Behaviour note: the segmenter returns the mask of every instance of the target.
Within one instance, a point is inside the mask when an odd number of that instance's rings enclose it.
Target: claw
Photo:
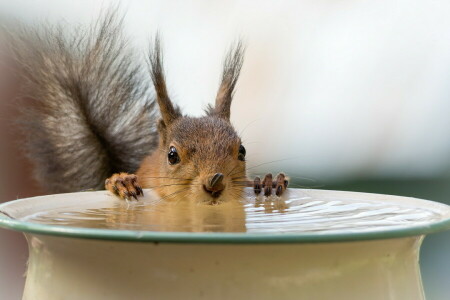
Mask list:
[[[264,189],[264,195],[266,196],[270,196],[272,192],[272,174],[270,173],[268,174],[266,174],[262,182],[262,185]]]
[[[254,180],[254,190],[255,194],[259,195],[261,192],[261,181],[259,177],[256,177]]]
[[[283,193],[283,188],[281,185],[277,187],[276,191],[276,195],[279,196]]]
[[[281,196],[286,189],[288,185],[288,181],[284,173],[279,173],[274,181],[271,173],[265,174],[265,178],[261,181],[259,177],[255,177],[255,178],[252,184],[255,194],[259,195],[261,192],[261,190],[264,190],[264,196],[269,197],[272,193],[273,188],[276,196]]]
[[[138,200],[138,196],[143,195],[144,194],[142,189],[137,182],[137,176],[133,174],[123,173],[118,173],[105,180],[105,188],[116,195],[123,199],[129,200],[132,198]]]
[[[255,184],[255,185],[254,189],[255,193],[259,195],[261,192],[261,188],[260,184]]]
[[[281,196],[281,195],[287,187],[287,179],[286,181],[285,176],[283,173],[279,173],[277,176],[276,180],[274,183],[274,184],[276,187],[276,194],[277,196]]]
[[[113,185],[112,187],[114,192],[117,194],[119,194],[119,190],[118,190],[117,186]]]
[[[139,186],[136,187],[137,193],[139,195],[145,196],[144,195],[142,188]]]

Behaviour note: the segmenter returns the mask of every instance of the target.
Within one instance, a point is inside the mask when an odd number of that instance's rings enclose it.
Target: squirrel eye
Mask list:
[[[169,164],[173,165],[178,163],[180,162],[180,158],[175,147],[171,146],[169,149],[168,158]]]
[[[242,161],[245,161],[246,150],[244,146],[242,145],[240,145],[239,150],[238,159]]]

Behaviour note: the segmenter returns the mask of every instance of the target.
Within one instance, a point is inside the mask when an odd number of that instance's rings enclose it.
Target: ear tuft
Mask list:
[[[159,106],[162,118],[166,126],[170,125],[174,120],[182,116],[178,108],[174,106],[169,97],[166,86],[163,65],[163,60],[161,52],[159,33],[155,38],[153,46],[150,47],[149,60],[149,65],[151,78],[154,86],[157,97],[157,102]]]
[[[163,119],[159,119],[157,123],[157,128],[159,135],[163,142],[164,145],[167,139],[167,127]]]
[[[224,62],[222,78],[221,82],[216,98],[215,107],[208,106],[206,110],[207,114],[217,116],[229,120],[230,118],[230,109],[235,87],[240,74],[241,69],[243,64],[245,48],[243,45],[242,41],[239,40],[235,46],[231,47],[226,57]]]

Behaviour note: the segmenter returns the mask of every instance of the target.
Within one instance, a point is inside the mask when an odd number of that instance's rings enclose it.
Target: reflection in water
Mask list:
[[[196,232],[250,232],[254,233],[273,232],[293,233],[342,231],[351,232],[357,232],[379,230],[394,227],[400,227],[423,224],[441,219],[441,215],[431,210],[424,208],[420,208],[379,201],[367,201],[334,199],[329,197],[327,199],[313,198],[306,193],[293,192],[285,194],[283,198],[273,197],[266,198],[248,195],[242,199],[229,201],[218,205],[207,205],[185,199],[181,201],[158,201],[156,197],[147,194],[145,198],[138,201],[127,202],[117,199],[111,199],[100,209],[97,202],[95,208],[86,205],[73,207],[63,207],[29,216],[23,219],[32,222],[76,227],[149,231]]]

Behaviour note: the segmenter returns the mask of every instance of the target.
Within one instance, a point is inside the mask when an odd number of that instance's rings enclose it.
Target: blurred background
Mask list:
[[[250,166],[275,161],[251,170],[255,174],[283,170],[292,176],[291,182],[306,187],[359,191],[412,196],[450,204],[450,1],[387,1],[312,0],[290,1],[174,1],[122,0],[119,8],[125,15],[126,32],[139,53],[145,53],[151,36],[159,29],[163,39],[169,92],[186,113],[200,115],[204,106],[213,101],[219,83],[222,60],[227,48],[240,36],[247,44],[246,58],[232,108],[232,121],[243,137],[247,149]],[[17,90],[17,81],[6,64],[0,64],[0,202],[42,194],[31,178],[32,167],[20,151],[21,137],[14,123],[17,112],[14,96]],[[109,5],[110,1],[28,0],[0,0],[0,18],[13,16],[26,22],[62,22],[68,27],[91,22]],[[421,263],[425,292],[429,300],[450,299],[450,232],[427,237],[422,248]],[[25,240],[21,234],[0,230],[0,299],[20,299],[23,287],[27,250]]]

